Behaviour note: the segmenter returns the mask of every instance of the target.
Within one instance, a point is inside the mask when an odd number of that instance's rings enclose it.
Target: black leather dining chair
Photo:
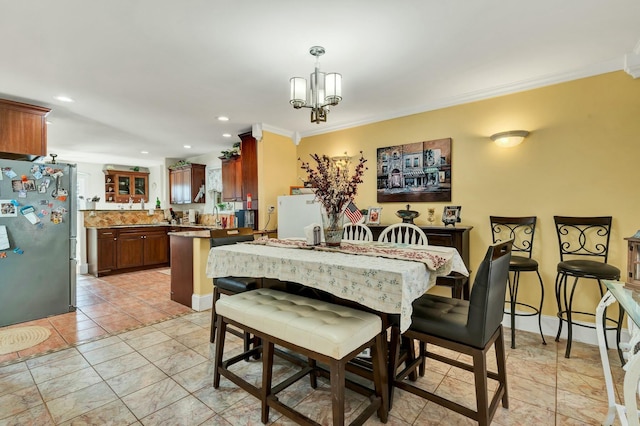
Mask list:
[[[555,284],[555,289],[559,322],[556,341],[560,339],[563,323],[567,321],[567,343],[565,353],[566,358],[570,357],[574,325],[595,329],[595,325],[578,322],[574,322],[574,315],[578,314],[595,317],[595,308],[590,311],[578,311],[573,308],[573,301],[579,278],[596,280],[601,298],[604,294],[602,280],[619,280],[621,271],[616,267],[607,263],[612,216],[596,217],[580,217],[554,216],[560,251],[560,261],[557,266],[557,274]],[[618,319],[608,318],[605,311],[603,322],[606,342],[606,330],[617,329],[617,342],[620,359],[624,363],[621,349],[619,348],[622,318],[624,311],[620,309]],[[570,276],[574,279],[569,293],[567,282]],[[607,321],[614,323],[615,327],[606,325]]]
[[[414,301],[411,326],[404,334],[405,338],[418,340],[422,344],[419,356],[410,355],[405,364],[405,368],[395,376],[394,385],[399,388],[459,413],[476,421],[481,425],[489,425],[501,400],[503,408],[508,408],[508,398],[505,353],[502,321],[511,254],[512,241],[505,241],[490,246],[477,271],[469,301],[426,294]],[[415,370],[426,362],[427,357],[474,373],[476,396],[476,411],[406,381],[405,377],[415,374]],[[453,358],[429,351],[429,344],[472,356],[472,364],[468,364],[457,359],[458,355]],[[497,361],[497,372],[488,371],[486,363],[486,354],[494,345]],[[493,397],[489,399],[487,383],[489,378],[499,381]]]
[[[513,239],[512,254],[509,269],[513,277],[508,281],[509,299],[509,312],[511,323],[511,348],[515,349],[515,322],[516,316],[538,316],[538,325],[543,344],[547,345],[542,329],[541,321],[544,298],[544,284],[539,271],[538,262],[532,258],[532,254],[537,216],[517,217],[490,216],[490,221],[493,243]],[[535,272],[540,286],[540,301],[538,307],[522,302],[518,302],[517,297],[520,284],[520,272]],[[516,307],[523,307],[526,311],[517,311]]]

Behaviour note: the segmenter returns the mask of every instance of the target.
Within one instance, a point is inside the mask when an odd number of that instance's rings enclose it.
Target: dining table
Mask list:
[[[400,334],[408,329],[411,323],[412,302],[434,286],[438,276],[445,276],[453,272],[468,276],[468,271],[458,251],[452,247],[357,241],[343,241],[337,248],[321,245],[309,246],[304,239],[286,239],[264,238],[253,241],[211,248],[207,258],[206,275],[210,278],[233,276],[276,279],[281,281],[297,283],[310,288],[326,292],[352,306],[361,306],[384,317],[394,316],[399,317],[399,321],[382,321],[386,328],[391,328],[389,348],[397,350],[386,351],[390,377],[394,374],[399,348]],[[393,390],[390,385],[390,396]]]

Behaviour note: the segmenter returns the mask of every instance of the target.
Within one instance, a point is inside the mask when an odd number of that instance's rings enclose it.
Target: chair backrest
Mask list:
[[[343,225],[343,234],[342,239],[348,241],[373,241],[373,235],[371,230],[367,225],[360,224],[347,223]]]
[[[428,245],[427,235],[416,225],[407,223],[396,223],[385,228],[381,233],[378,239],[379,242],[387,242],[422,245]]]
[[[612,216],[598,217],[578,217],[554,216],[555,224],[559,243],[560,257],[561,261],[564,261],[566,256],[571,257],[576,256],[601,258],[606,264],[608,257],[608,252],[611,226],[612,220]]]
[[[233,244],[240,242],[253,241],[254,239],[253,235],[246,235],[237,234],[228,236],[210,238],[210,247],[216,247]]]
[[[476,346],[482,348],[499,327],[503,319],[504,303],[511,255],[512,241],[504,241],[493,245],[489,247],[486,254],[477,271],[470,296],[467,326],[470,335],[477,338]]]
[[[537,217],[536,216],[514,217],[490,216],[490,220],[493,243],[509,240],[513,240],[512,247],[512,253],[519,253],[531,258]]]

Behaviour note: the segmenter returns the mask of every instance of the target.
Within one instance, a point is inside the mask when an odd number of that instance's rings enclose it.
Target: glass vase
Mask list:
[[[341,243],[343,231],[343,212],[337,213],[333,211],[328,211],[323,208],[322,213],[322,223],[325,242],[326,246],[333,247],[339,247]]]

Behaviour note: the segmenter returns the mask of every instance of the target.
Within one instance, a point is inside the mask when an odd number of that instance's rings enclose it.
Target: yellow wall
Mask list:
[[[475,269],[491,241],[488,219],[490,215],[519,216],[537,215],[538,223],[533,255],[539,262],[546,289],[544,314],[555,315],[554,282],[559,255],[553,215],[610,215],[614,217],[611,241],[610,263],[626,272],[626,237],[633,235],[640,227],[640,201],[634,176],[640,156],[640,82],[621,71],[514,94],[395,119],[302,139],[296,154],[307,162],[310,153],[333,155],[355,155],[361,150],[370,163],[355,201],[360,209],[373,205],[382,205],[382,225],[398,222],[395,212],[407,203],[376,203],[376,148],[443,138],[452,137],[452,199],[450,203],[412,203],[411,208],[421,212],[416,224],[426,225],[426,207],[436,207],[438,222],[444,205],[461,205],[462,225],[471,225],[471,268]],[[295,160],[287,150],[285,158],[272,150],[269,161],[264,153],[265,162],[279,177],[275,179],[268,173],[260,178],[268,189],[265,194],[279,194],[288,186],[296,184],[296,179],[284,180],[291,172],[276,169]],[[496,132],[523,129],[532,133],[516,148],[498,148],[488,137]],[[538,301],[537,285],[530,274],[523,274],[519,300]],[[579,287],[587,290],[575,304],[593,312],[599,296],[595,285]],[[304,176],[296,161],[297,175]],[[263,144],[264,149],[271,150],[269,145]]]
[[[297,171],[297,156],[296,147],[291,138],[265,131],[264,130],[262,140],[258,142],[258,159],[259,225],[259,229],[267,229],[272,230],[277,227],[277,197],[281,195],[288,195],[290,186],[300,185],[296,182]],[[272,215],[267,226],[268,206],[276,206],[276,210]]]

